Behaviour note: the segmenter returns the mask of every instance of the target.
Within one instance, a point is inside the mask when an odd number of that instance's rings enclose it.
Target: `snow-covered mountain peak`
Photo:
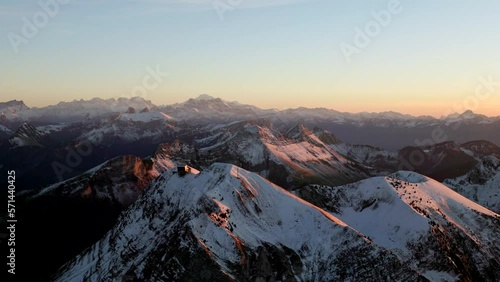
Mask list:
[[[400,262],[395,255],[382,248],[376,246],[364,236],[327,212],[293,195],[253,173],[234,166],[218,163],[199,174],[182,176],[169,172],[164,173],[143,196],[123,214],[113,229],[101,240],[63,267],[55,281],[91,280],[112,280],[116,276],[146,281],[155,280],[259,281],[269,279],[278,281],[361,280],[373,279],[408,280],[419,279],[419,274]],[[382,275],[380,269],[386,270]]]
[[[458,116],[461,118],[466,119],[468,119],[473,118],[477,116],[472,110],[467,110]]]
[[[368,118],[388,119],[399,120],[406,120],[415,119],[415,117],[411,115],[398,113],[399,112],[389,111],[385,111],[387,112],[373,113],[364,112],[357,114],[360,116]]]
[[[116,99],[114,98],[104,99],[97,97],[88,100],[81,99],[79,100],[75,100],[68,102],[60,102],[56,105],[48,107],[59,107],[63,106],[77,108],[109,108],[116,111],[124,111],[130,107],[135,108],[154,107],[154,104],[150,103],[152,102],[141,97],[135,97],[129,98],[121,97]]]
[[[192,99],[198,101],[202,101],[215,100],[216,98],[210,95],[206,94],[202,94],[197,97]]]
[[[252,167],[262,175],[268,176],[273,182],[290,189],[291,184],[306,181],[313,181],[317,183],[340,184],[347,183],[353,178],[357,180],[369,173],[367,168],[361,165],[357,165],[337,152],[323,141],[334,142],[332,136],[328,135],[318,137],[307,127],[298,125],[284,134],[265,119],[234,123],[228,126],[216,129],[210,136],[198,139],[194,141],[200,146],[200,151],[212,156],[217,155],[220,161],[230,162],[247,167]]]
[[[30,108],[24,104],[25,103],[21,100],[22,101],[15,100],[11,100],[13,101],[4,102],[0,102],[0,115],[1,119],[0,122],[4,122],[8,120],[20,118],[18,117],[22,116],[23,112],[28,111]]]
[[[374,243],[393,251],[414,269],[432,281],[455,281],[459,278],[467,280],[479,280],[492,274],[500,278],[499,262],[496,258],[500,255],[500,250],[495,242],[500,234],[500,215],[493,212],[463,197],[435,180],[408,171],[401,171],[390,176],[369,178],[352,184],[335,187],[312,185],[300,190],[298,195],[330,212],[341,220],[370,238]],[[490,272],[492,268],[498,270]],[[475,269],[473,273],[468,269]]]
[[[396,179],[411,183],[422,183],[426,182],[430,179],[428,178],[415,172],[409,171],[399,171],[397,172],[389,175],[390,178]]]
[[[191,98],[181,104],[185,106],[198,107],[203,107],[199,110],[204,110],[204,108],[210,109],[212,110],[221,111],[229,109],[231,107],[229,103],[225,101],[220,98],[217,98],[209,96],[202,96],[201,98],[199,97],[195,98]]]
[[[399,188],[403,188],[404,193],[411,192],[417,195],[415,197],[425,195],[430,201],[435,203],[428,206],[424,200],[417,201],[421,206],[425,206],[436,209],[445,210],[456,214],[451,216],[460,217],[461,209],[465,208],[471,210],[499,219],[500,219],[500,215],[468,199],[437,181],[427,177],[421,176],[428,180],[424,182],[414,183],[409,182],[405,183],[406,181],[396,183]],[[391,177],[387,178],[389,182],[395,180]]]
[[[96,98],[89,100],[75,100],[68,102],[59,102],[58,104],[40,108],[28,108],[21,110],[23,111],[17,110],[15,112],[11,110],[7,113],[0,109],[1,112],[5,115],[8,120],[21,121],[29,121],[34,120],[46,122],[59,122],[63,120],[67,122],[76,121],[80,121],[87,117],[93,118],[94,117],[108,116],[117,113],[124,112],[131,108],[136,109],[152,108],[157,107],[149,101],[139,97],[135,97],[133,98],[120,98],[116,99],[112,98],[108,99]]]
[[[274,113],[274,111],[264,110],[254,106],[241,104],[236,102],[229,102],[222,99],[206,95],[202,95],[197,98],[191,98],[184,102],[160,107],[160,110],[171,115],[175,118],[203,124],[208,124],[212,122],[227,122],[227,120],[232,119],[231,122],[249,119],[253,119],[257,117],[262,116],[267,113]]]
[[[487,116],[479,114],[474,113],[472,110],[467,110],[462,113],[453,113],[446,116],[441,117],[441,121],[442,120],[449,122],[471,121],[475,120],[478,121],[487,121],[491,119],[487,117]]]
[[[22,110],[26,110],[30,108],[21,100],[10,100],[12,101],[4,102],[0,102],[0,112],[4,112],[2,111],[9,109],[7,110],[13,111],[18,110],[16,111]]]

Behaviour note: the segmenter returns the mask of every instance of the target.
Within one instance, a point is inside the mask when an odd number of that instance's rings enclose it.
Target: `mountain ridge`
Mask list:
[[[491,239],[500,236],[500,216],[455,192],[438,182],[414,172],[400,171],[387,176],[371,178],[343,186],[332,187],[313,185],[296,192],[299,196],[326,210],[367,236],[376,243],[394,252],[404,261],[432,281],[479,280],[483,279],[493,281],[500,275],[498,257],[500,250]]]
[[[249,281],[273,279],[289,281],[350,278],[376,280],[388,275],[394,279],[415,279],[420,276],[399,262],[395,256],[383,249],[371,244],[369,240],[334,217],[318,208],[298,198],[258,176],[235,166],[218,163],[197,175],[187,175],[183,177],[166,172],[152,188],[121,217],[118,224],[101,241],[61,268],[55,280],[62,281],[77,279],[101,280],[127,276],[133,279],[166,279],[170,280],[197,279],[211,279]],[[186,254],[197,267],[193,272],[193,263],[187,263]],[[390,269],[383,275],[377,272],[382,269]]]
[[[211,96],[207,94],[202,94],[194,98],[190,98],[184,102],[171,104],[163,104],[157,105],[141,97],[123,98],[114,98],[104,99],[96,97],[88,100],[83,99],[64,102],[62,101],[57,104],[31,108],[25,105],[23,101],[13,100],[5,102],[0,102],[0,112],[5,111],[5,108],[19,107],[25,110],[30,110],[53,109],[57,107],[76,105],[89,105],[101,103],[118,107],[123,104],[135,104],[144,105],[150,108],[162,108],[171,107],[173,108],[197,102],[219,101],[228,105],[235,105],[248,107],[263,111],[288,112],[311,111],[327,112],[331,115],[343,115],[352,117],[355,116],[369,118],[382,118],[406,120],[419,120],[454,121],[462,119],[484,118],[489,119],[493,118],[497,120],[500,116],[488,116],[474,113],[472,110],[465,110],[461,113],[453,113],[446,116],[436,117],[428,115],[419,115],[419,116],[392,111],[370,112],[341,112],[334,109],[326,108],[309,108],[303,107],[289,108],[281,110],[271,109],[264,109],[254,105],[246,104],[242,104],[236,101],[227,101],[220,98]]]
[[[417,117],[393,112],[369,113],[346,113],[324,108],[311,109],[302,107],[294,109],[277,110],[273,109],[262,109],[255,106],[232,102],[206,95],[201,97],[188,99],[187,101],[170,105],[157,106],[149,101],[139,97],[129,99],[125,98],[104,100],[99,98],[62,103],[44,108],[33,108],[16,111],[8,108],[0,109],[0,139],[4,138],[26,121],[36,127],[43,126],[61,127],[61,124],[86,123],[101,119],[131,121],[142,121],[146,123],[160,121],[176,123],[184,127],[199,127],[204,130],[210,127],[224,126],[235,122],[258,119],[269,119],[277,128],[284,129],[300,123],[310,128],[318,127],[333,132],[341,139],[351,144],[365,144],[394,151],[413,144],[418,145],[421,140],[437,143],[447,140],[454,140],[462,143],[483,138],[500,146],[500,116],[488,117],[467,111],[455,116],[437,118],[426,116]]]
[[[358,212],[384,211],[386,205],[396,207],[393,201],[400,203],[413,217],[403,217],[398,220],[410,225],[418,218],[421,232],[415,234],[417,240],[422,238],[431,243],[418,243],[409,236],[401,236],[409,241],[398,239],[397,244],[385,243],[373,233],[368,232],[349,218],[346,211],[332,213],[313,202],[299,198],[259,176],[233,165],[217,163],[198,174],[181,175],[166,171],[120,218],[117,224],[98,242],[62,267],[55,277],[56,281],[88,280],[93,281],[125,277],[142,280],[157,280],[210,279],[247,281],[268,280],[305,281],[351,279],[374,281],[382,279],[399,280],[429,280],[481,279],[492,281],[500,277],[498,257],[500,250],[494,243],[499,231],[500,216],[462,197],[435,181],[412,172],[399,172],[383,179],[385,189],[369,189],[378,201],[364,201],[374,197],[360,188],[348,191],[361,193],[362,198],[345,198],[360,202]],[[423,258],[423,263],[407,261],[416,257]],[[394,216],[402,215],[400,209],[396,208]],[[393,191],[388,199],[384,191]],[[358,206],[347,200],[347,206]],[[376,217],[385,222],[382,213]],[[369,186],[378,184],[368,179]],[[404,235],[406,227],[399,227]],[[416,203],[418,197],[426,198]],[[364,220],[360,214],[357,219]]]

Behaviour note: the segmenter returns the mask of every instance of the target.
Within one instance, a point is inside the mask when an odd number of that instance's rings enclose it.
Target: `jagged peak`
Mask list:
[[[29,107],[22,101],[24,100],[18,100],[14,99],[6,102],[0,102],[0,110],[1,108],[12,107],[19,107],[22,109],[29,109]]]
[[[99,97],[95,97],[87,100],[83,99],[78,100],[76,99],[73,100],[68,102],[64,101],[59,102],[56,106],[63,106],[75,104],[75,105],[82,104],[89,104],[102,105],[107,104],[111,105],[120,104],[129,104],[138,103],[145,106],[154,106],[150,100],[145,100],[144,98],[136,96],[137,97],[132,97],[130,98],[124,97],[104,99]],[[47,106],[50,107],[54,107],[52,106]]]
[[[449,115],[440,117],[443,120],[464,120],[478,118],[489,118],[486,116],[481,114],[477,114],[475,113],[471,110],[467,110],[462,113],[457,113],[457,112],[449,114]]]
[[[32,125],[30,123],[24,122],[21,126],[20,125],[16,131],[15,130],[14,136],[21,135],[32,135],[37,138],[44,134],[41,133],[41,132]]]
[[[10,144],[16,147],[28,146],[32,146],[43,147],[42,143],[43,134],[33,126],[26,122],[21,125],[9,139]]]
[[[206,95],[208,96],[193,98],[191,98],[189,99],[183,103],[181,104],[197,104],[195,105],[204,104],[208,104],[221,103],[226,104],[226,100],[225,102],[223,99],[210,96]]]
[[[326,144],[331,145],[342,143],[342,141],[332,132],[328,130],[323,129],[316,126],[315,126],[312,131],[320,140]]]
[[[285,132],[285,136],[292,139],[297,139],[302,138],[306,135],[312,134],[312,131],[306,126],[302,123],[298,123]]]

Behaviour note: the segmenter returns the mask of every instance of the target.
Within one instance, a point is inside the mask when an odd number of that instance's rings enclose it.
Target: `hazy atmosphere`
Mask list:
[[[195,282],[330,281],[419,281],[442,282],[473,281],[500,282],[500,1],[496,0],[121,0],[1,0],[0,5],[0,187],[0,251],[8,281],[66,282],[71,281],[191,281]]]
[[[0,3],[1,63],[0,94],[4,100],[16,99],[23,100],[32,108],[76,99],[109,98],[140,96],[157,104],[173,104],[204,93],[227,100],[251,104],[264,108],[324,107],[349,112],[372,112],[395,111],[416,115],[440,116],[469,109],[490,116],[499,115],[500,95],[488,95],[487,99],[467,100],[481,84],[480,78],[491,81],[500,81],[500,55],[498,51],[500,36],[494,29],[500,25],[499,1],[354,1],[298,0],[184,1],[180,0],[96,1],[43,1],[39,2],[7,0]],[[152,70],[160,73],[159,79],[149,82],[149,89],[137,89]]]

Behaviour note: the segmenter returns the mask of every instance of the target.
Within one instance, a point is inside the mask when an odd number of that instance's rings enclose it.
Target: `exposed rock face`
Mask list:
[[[19,127],[16,131],[9,139],[10,144],[13,146],[20,146],[18,147],[27,146],[34,146],[43,147],[44,139],[43,134],[34,127],[28,123],[24,123],[23,125]]]
[[[121,156],[113,159],[77,177],[58,183],[52,185],[38,192],[31,192],[33,199],[44,196],[58,195],[68,197],[72,197],[93,198],[107,201],[118,204],[123,207],[126,207],[135,201],[151,183],[163,170],[158,171],[152,160],[144,159],[133,156]]]
[[[40,280],[48,280],[48,275],[53,274],[60,265],[78,254],[101,238],[115,224],[119,214],[142,195],[156,177],[167,168],[165,159],[160,165],[156,165],[160,158],[154,161],[149,159],[143,159],[133,156],[124,156],[115,158],[96,167],[77,177],[50,186],[40,190],[27,191],[18,197],[19,220],[24,223],[19,228],[19,237],[23,242],[23,248],[20,248],[21,265],[30,266],[30,270],[21,268],[20,275],[29,278],[30,273],[37,273]],[[33,234],[37,234],[37,240],[33,240]],[[48,253],[52,254],[50,259],[46,258]]]
[[[479,163],[471,171],[464,175],[457,178],[447,179],[442,183],[464,196],[500,214],[500,160],[495,157],[490,156],[481,158]]]

